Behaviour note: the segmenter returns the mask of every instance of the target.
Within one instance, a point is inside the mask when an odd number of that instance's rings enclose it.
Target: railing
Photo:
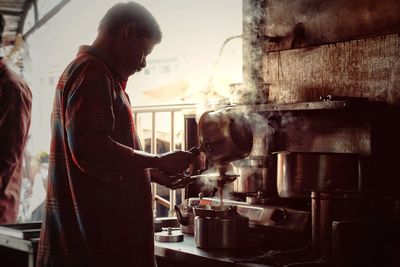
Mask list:
[[[154,154],[158,153],[157,152],[156,131],[156,125],[157,123],[156,118],[157,113],[170,113],[170,142],[169,151],[174,150],[176,145],[175,126],[176,122],[175,119],[175,115],[178,111],[182,113],[182,122],[183,122],[185,113],[188,114],[194,114],[195,104],[177,104],[175,105],[166,105],[144,106],[138,106],[131,108],[134,115],[135,124],[138,125],[138,118],[139,114],[147,113],[151,113],[151,133],[150,152]],[[169,190],[169,200],[168,200],[157,194],[157,185],[153,182],[151,186],[153,203],[152,203],[154,215],[156,218],[157,214],[157,203],[169,209],[169,216],[174,216],[174,206],[177,202],[177,190]],[[185,190],[180,188],[181,192],[181,201],[184,201],[185,197]],[[181,139],[182,149],[186,148],[185,147],[185,140],[184,135]],[[186,133],[185,129],[182,129],[183,133]]]

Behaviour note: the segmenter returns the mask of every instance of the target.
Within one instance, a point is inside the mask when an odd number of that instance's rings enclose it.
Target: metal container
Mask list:
[[[240,161],[240,163],[236,166],[239,176],[234,182],[234,192],[239,193],[248,194],[261,192],[264,197],[273,198],[277,196],[276,187],[275,162],[272,157],[264,156],[260,156],[258,157],[250,157],[246,159]]]
[[[200,148],[205,154],[208,159],[217,165],[224,165],[228,162],[245,158],[251,152],[253,145],[253,136],[251,124],[244,114],[236,109],[230,108],[225,108],[215,111],[209,111],[204,113],[199,120],[199,134]]]
[[[168,227],[166,232],[164,231],[160,231],[162,232],[155,233],[155,240],[159,242],[179,242],[183,241],[184,237],[182,232],[178,231],[172,231],[172,227]]]
[[[201,200],[203,196],[201,192],[198,198],[193,198],[187,199],[180,204],[179,206],[175,205],[174,207],[176,214],[177,219],[180,225],[181,231],[181,232],[186,234],[193,235],[194,233],[194,217],[193,207],[199,205]],[[205,207],[204,205],[200,205],[199,207]]]
[[[234,193],[255,193],[259,191],[264,191],[267,183],[267,169],[262,159],[245,159],[240,161],[239,165],[237,167],[237,171],[239,176],[234,182]]]
[[[184,211],[181,211],[180,207],[175,205],[176,206],[174,206],[178,222],[180,223],[181,232],[186,234],[193,235],[194,233],[194,215],[192,209],[192,207],[186,206],[188,207],[184,207]]]
[[[312,242],[313,252],[316,257],[326,257],[330,258],[332,255],[332,225],[333,221],[356,221],[368,219],[371,209],[370,210],[369,199],[364,192],[312,192],[311,196],[312,200]]]
[[[302,152],[291,152],[284,151],[280,152],[275,152],[277,155],[277,188],[279,197],[284,198],[310,198],[310,191],[359,190],[361,181],[360,177],[360,163],[359,154],[347,153]]]
[[[224,209],[218,209],[218,207],[202,208],[194,207],[195,219],[194,223],[195,227],[194,232],[196,246],[200,248],[211,249],[229,249],[246,247],[248,242],[249,220],[247,217],[238,214],[235,206],[231,206]]]

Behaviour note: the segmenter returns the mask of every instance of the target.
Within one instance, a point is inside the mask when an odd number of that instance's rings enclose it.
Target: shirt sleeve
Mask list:
[[[24,148],[27,133],[29,129],[30,123],[31,101],[31,97],[25,94],[11,82],[5,82],[1,85],[0,92],[0,193],[7,185],[11,176],[21,159]]]
[[[78,77],[67,96],[65,122],[68,144],[74,162],[81,171],[105,181],[119,179],[122,171],[127,168],[128,163],[133,157],[134,153],[133,149],[113,140],[114,123],[115,119],[113,109],[113,93],[112,80],[103,71],[91,70]]]

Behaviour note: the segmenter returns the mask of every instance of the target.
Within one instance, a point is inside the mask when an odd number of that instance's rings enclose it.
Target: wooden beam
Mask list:
[[[33,9],[34,7],[34,18],[35,24],[38,22],[39,18],[39,14],[38,9],[37,0],[34,0],[33,5],[34,5]]]
[[[23,35],[23,39],[25,39],[48,21],[64,7],[70,0],[62,0],[51,10],[46,14],[30,29]],[[18,32],[22,32],[22,30]]]
[[[21,18],[18,26],[17,33],[21,33],[23,29],[24,24],[27,16],[28,12],[32,6],[33,2],[33,0],[26,0],[25,5],[24,3],[23,11],[20,17]]]
[[[23,14],[22,10],[21,12],[8,10],[0,9],[0,14],[5,15],[11,16],[15,16],[19,17]]]

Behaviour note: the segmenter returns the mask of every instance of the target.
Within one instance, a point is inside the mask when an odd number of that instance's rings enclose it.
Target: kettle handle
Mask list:
[[[202,149],[200,145],[199,147],[192,147],[191,150],[190,148],[188,152],[192,153],[192,156],[195,157],[199,156]]]
[[[182,225],[184,226],[188,226],[189,222],[188,218],[184,216],[183,216],[181,211],[177,205],[174,206],[174,207],[177,217],[178,222]]]

